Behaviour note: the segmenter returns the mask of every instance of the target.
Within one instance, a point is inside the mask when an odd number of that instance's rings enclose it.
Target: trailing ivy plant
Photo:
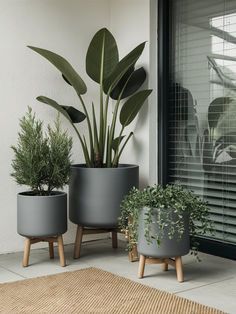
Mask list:
[[[86,71],[88,75],[95,83],[99,84],[99,101],[91,102],[91,105],[86,103],[83,96],[88,91],[85,82],[66,59],[56,53],[40,48],[29,46],[29,48],[36,52],[53,64],[61,73],[65,81],[74,88],[82,107],[82,112],[71,106],[60,104],[51,98],[44,96],[37,97],[37,100],[50,106],[62,113],[69,121],[77,134],[82,147],[87,167],[117,167],[119,162],[120,157],[127,143],[134,133],[132,132],[125,136],[124,130],[135,118],[151,92],[151,90],[142,90],[138,91],[146,79],[146,73],[143,67],[135,69],[136,63],[142,53],[145,46],[145,42],[141,43],[123,58],[119,59],[118,48],[114,37],[106,28],[102,28],[94,36],[88,48],[86,58]],[[83,121],[86,118],[88,127],[89,141],[81,134],[75,125]],[[111,100],[115,101],[114,107],[111,114],[109,114],[109,109],[111,105]],[[117,132],[117,119],[119,115],[120,128]],[[96,117],[97,110],[96,106],[99,102],[99,116]]]
[[[14,153],[14,158],[12,162],[13,172],[11,175],[19,185],[26,185],[30,187],[30,194],[35,195],[50,195],[54,189],[62,189],[64,185],[68,183],[71,163],[70,157],[71,159],[72,138],[68,136],[67,132],[62,131],[59,116],[59,114],[55,122],[54,128],[48,127],[47,134],[44,134],[43,129],[43,122],[36,119],[35,114],[32,113],[32,109],[29,107],[28,111],[24,117],[20,121],[20,131],[18,134],[18,142],[16,146],[12,146]]]
[[[212,233],[212,224],[209,218],[209,209],[206,202],[202,201],[199,197],[195,195],[190,191],[177,184],[171,184],[163,187],[159,185],[150,186],[142,190],[135,188],[132,189],[122,202],[121,207],[121,215],[119,218],[119,226],[129,238],[128,250],[131,250],[133,246],[138,243],[138,231],[140,211],[145,207],[147,208],[144,225],[145,225],[145,237],[148,244],[155,240],[159,246],[163,237],[164,231],[168,230],[168,235],[169,239],[178,238],[176,239],[181,239],[184,233],[184,223],[183,216],[186,212],[189,216],[189,230],[191,241],[191,253],[197,256],[198,244],[197,237],[207,234]],[[159,228],[159,233],[154,236],[151,232],[151,227],[153,223],[157,223]],[[159,214],[153,215],[157,208]],[[154,216],[156,219],[154,222]]]

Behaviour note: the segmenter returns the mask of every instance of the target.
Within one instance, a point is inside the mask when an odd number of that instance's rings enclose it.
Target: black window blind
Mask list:
[[[211,219],[214,223],[215,234],[214,239],[236,245],[236,0],[176,0],[171,2],[171,15],[169,55],[169,72],[170,77],[169,96],[168,137],[168,177],[170,182],[178,182],[192,190],[201,197],[209,202],[211,213]],[[211,234],[205,237],[212,238]]]

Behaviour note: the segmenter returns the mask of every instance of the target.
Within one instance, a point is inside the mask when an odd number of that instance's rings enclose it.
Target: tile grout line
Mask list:
[[[174,294],[181,294],[181,293],[197,289],[208,286],[213,285],[217,283],[218,283],[230,280],[235,278],[234,276],[232,277],[230,277],[220,280],[210,283],[205,284],[195,287],[194,287],[187,289],[175,292],[172,293]]]
[[[28,278],[22,275],[7,268],[1,265],[0,264],[1,269],[2,267],[3,269],[8,271],[18,276],[19,276],[24,279],[26,279]]]

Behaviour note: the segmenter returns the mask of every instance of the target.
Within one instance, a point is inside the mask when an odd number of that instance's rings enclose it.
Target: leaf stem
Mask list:
[[[90,148],[90,167],[92,162],[93,164],[94,159],[94,155],[93,140],[93,136],[91,124],[89,115],[84,102],[82,97],[78,93],[78,96],[82,105],[84,112],[87,118],[88,129],[89,131]],[[76,127],[75,129],[77,130]]]

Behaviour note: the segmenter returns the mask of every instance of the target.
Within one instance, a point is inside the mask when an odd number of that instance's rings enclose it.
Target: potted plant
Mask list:
[[[133,188],[123,201],[121,207],[121,215],[119,219],[119,224],[122,230],[129,234],[129,250],[136,244],[139,253],[144,256],[158,258],[180,257],[187,254],[191,248],[193,254],[197,255],[197,250],[198,246],[197,237],[201,236],[211,231],[211,223],[209,219],[209,209],[206,203],[196,196],[190,191],[177,184],[171,184],[164,187],[157,185],[140,190]]]
[[[114,37],[106,28],[102,28],[94,36],[88,48],[86,59],[86,72],[93,81],[99,85],[99,100],[89,104],[85,102],[83,96],[87,91],[86,84],[68,61],[61,56],[48,50],[29,46],[33,50],[45,58],[57,68],[66,82],[74,88],[82,107],[82,112],[73,107],[62,105],[50,98],[40,95],[37,100],[54,108],[60,112],[68,119],[78,136],[84,154],[85,164],[72,165],[69,188],[70,200],[70,219],[75,223],[82,226],[111,228],[117,226],[117,221],[120,214],[120,203],[123,198],[133,186],[138,187],[139,166],[119,163],[121,155],[127,143],[132,136],[134,132],[124,135],[124,130],[134,119],[150,94],[151,90],[139,90],[146,78],[146,73],[143,67],[135,69],[135,65],[142,53],[145,46],[145,42],[139,45],[123,58],[119,60],[118,48]],[[75,125],[86,119],[88,128],[88,139],[82,135]],[[117,120],[119,116],[119,131],[117,132]],[[99,108],[95,107],[99,102]]]
[[[59,115],[55,123],[54,129],[48,125],[47,134],[44,134],[42,121],[36,119],[30,107],[27,113],[20,121],[20,131],[18,137],[18,142],[16,146],[12,146],[14,153],[14,158],[12,162],[13,172],[11,174],[19,185],[29,186],[29,190],[17,194],[17,230],[19,234],[27,238],[56,236],[64,234],[67,230],[67,194],[56,189],[61,189],[68,183],[71,160],[72,139],[61,129]]]

